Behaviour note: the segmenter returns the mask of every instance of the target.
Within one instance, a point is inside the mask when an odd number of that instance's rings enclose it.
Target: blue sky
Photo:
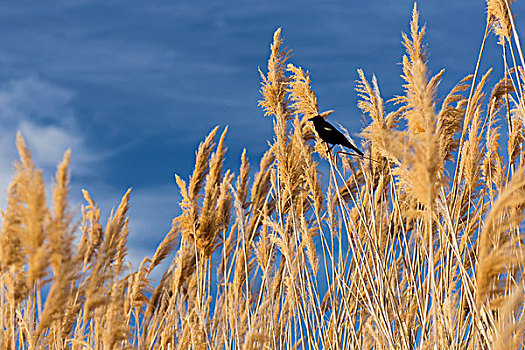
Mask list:
[[[16,154],[14,144],[16,131],[20,130],[31,147],[37,164],[45,170],[46,180],[51,180],[56,165],[68,147],[73,151],[71,202],[78,207],[81,202],[80,189],[86,188],[106,212],[116,205],[127,188],[132,186],[130,251],[132,262],[150,255],[178,212],[179,193],[174,181],[175,172],[186,179],[191,172],[197,145],[215,125],[229,125],[227,166],[237,172],[241,152],[245,146],[254,168],[272,135],[272,123],[257,107],[260,84],[258,66],[265,70],[272,33],[281,26],[286,44],[295,53],[290,62],[309,70],[321,109],[335,109],[331,118],[357,134],[363,126],[362,117],[356,107],[357,96],[354,90],[358,67],[369,76],[376,74],[384,97],[389,98],[401,92],[400,63],[402,57],[401,32],[408,32],[413,1],[175,1],[80,1],[6,2],[0,4],[0,165],[1,207],[5,208],[5,193]],[[427,0],[418,3],[422,22],[427,24],[426,42],[429,46],[430,70],[434,73],[447,68],[439,91],[443,93],[474,68],[485,25],[485,1]],[[495,78],[500,75],[500,51],[491,35],[482,67],[495,66]],[[523,5],[514,4],[518,30],[523,28]]]

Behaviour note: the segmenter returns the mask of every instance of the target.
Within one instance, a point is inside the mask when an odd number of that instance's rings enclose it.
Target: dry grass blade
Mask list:
[[[500,36],[500,44],[504,44],[506,38],[509,42],[511,38],[512,26],[510,15],[510,4],[514,2],[513,0],[487,0],[487,21],[492,27],[496,35]]]
[[[268,61],[268,72],[266,76],[259,70],[262,80],[261,85],[261,93],[264,98],[257,103],[265,110],[265,115],[273,115],[275,116],[279,114],[288,115],[287,109],[286,86],[288,82],[288,78],[284,74],[287,61],[291,55],[291,51],[282,47],[283,43],[283,39],[281,36],[281,27],[275,31],[273,38],[273,42],[270,47],[271,51],[270,57]]]

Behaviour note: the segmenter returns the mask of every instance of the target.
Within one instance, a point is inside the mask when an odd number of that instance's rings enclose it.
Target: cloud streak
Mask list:
[[[56,166],[62,158],[65,151],[72,148],[73,156],[72,168],[84,174],[90,174],[93,165],[103,159],[104,154],[94,155],[87,143],[84,135],[78,126],[75,113],[71,105],[74,93],[68,90],[34,77],[11,80],[0,86],[0,137],[1,141],[0,160],[0,188],[6,189],[13,174],[13,163],[18,157],[15,145],[16,132],[20,132],[25,139],[32,153],[36,164],[48,174],[46,180],[51,178]],[[5,208],[5,191],[0,196],[0,201]]]
[[[97,152],[93,151],[85,134],[78,125],[78,117],[72,105],[75,96],[74,92],[34,77],[8,81],[0,86],[0,167],[0,187],[5,191],[0,194],[0,207],[5,208],[6,202],[5,193],[13,173],[13,161],[18,158],[15,146],[15,136],[17,131],[21,132],[31,151],[36,165],[44,170],[44,176],[48,188],[56,166],[62,158],[65,151],[71,148],[73,153],[71,169],[73,179],[78,178],[77,173],[84,180],[81,184],[73,180],[71,196],[73,208],[78,207],[75,203],[83,202],[80,196],[80,187],[88,189],[101,208],[104,217],[108,217],[111,207],[116,207],[125,189],[114,188],[98,178],[103,168],[109,166],[108,158],[118,155],[119,149],[105,152]],[[144,257],[153,255],[156,246],[170,227],[171,221],[178,209],[179,194],[173,181],[162,186],[145,186],[136,188],[132,193],[130,215],[130,245],[129,260],[136,269]]]

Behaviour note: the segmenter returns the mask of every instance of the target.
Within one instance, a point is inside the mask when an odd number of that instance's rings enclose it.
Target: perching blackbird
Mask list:
[[[354,151],[361,156],[365,155],[353,144],[339,131],[335,127],[325,120],[322,115],[316,115],[315,117],[308,119],[314,123],[314,127],[317,133],[321,139],[327,143],[333,145],[329,148],[329,152],[337,143]],[[328,112],[323,114],[329,114]]]

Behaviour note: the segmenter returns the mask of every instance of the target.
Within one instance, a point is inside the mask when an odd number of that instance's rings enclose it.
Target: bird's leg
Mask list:
[[[334,144],[328,148],[328,153],[332,154],[332,150],[335,146],[335,144]],[[337,165],[337,157],[335,157],[335,162]]]
[[[328,146],[330,145],[326,142],[325,143],[327,147],[328,148],[327,153],[330,158],[331,154],[331,151],[335,145],[334,143],[332,146]],[[336,161],[337,163],[337,159],[336,157]]]

